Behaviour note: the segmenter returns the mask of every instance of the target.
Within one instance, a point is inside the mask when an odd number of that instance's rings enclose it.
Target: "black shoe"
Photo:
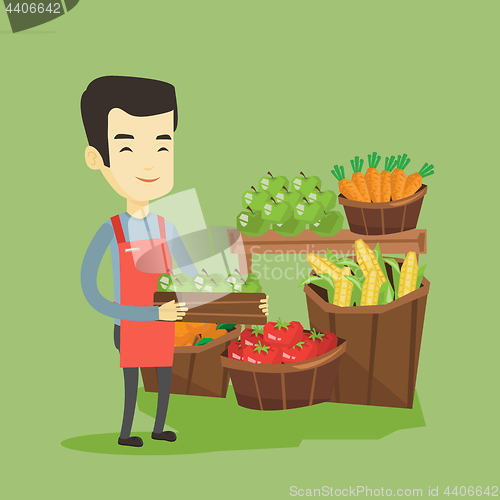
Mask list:
[[[165,431],[158,433],[152,432],[151,437],[156,440],[163,440],[167,441],[172,442],[176,441],[177,437],[175,433],[171,431]]]
[[[136,447],[142,447],[143,445],[143,440],[139,437],[134,436],[127,438],[123,438],[119,437],[118,442],[119,445],[129,446]]]

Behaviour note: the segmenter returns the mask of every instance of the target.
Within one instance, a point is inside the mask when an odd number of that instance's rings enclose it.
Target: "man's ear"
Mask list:
[[[85,160],[88,167],[93,170],[101,170],[105,166],[103,160],[102,156],[100,154],[97,149],[91,146],[87,146],[85,150]]]

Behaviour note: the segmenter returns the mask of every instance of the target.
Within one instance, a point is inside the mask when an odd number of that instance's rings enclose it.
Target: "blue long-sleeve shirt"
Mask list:
[[[118,249],[118,245],[111,221],[107,220],[99,229],[93,238],[87,250],[83,260],[81,272],[81,283],[84,296],[92,307],[102,314],[114,318],[116,324],[120,324],[120,320],[143,321],[159,320],[159,306],[148,307],[128,306],[120,304],[120,257]],[[148,239],[155,239],[160,237],[158,218],[155,214],[149,214],[143,219],[134,218],[127,213],[120,214],[120,219],[126,242]],[[182,272],[194,277],[197,273],[196,268],[192,262],[175,226],[165,220],[166,237],[170,252]],[[102,296],[97,287],[97,275],[100,264],[109,245],[111,252],[114,289],[114,302],[108,300]]]

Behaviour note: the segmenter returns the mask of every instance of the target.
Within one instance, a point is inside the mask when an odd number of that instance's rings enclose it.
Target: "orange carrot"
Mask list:
[[[353,171],[352,177],[352,181],[354,182],[360,193],[362,198],[362,201],[370,203],[371,201],[365,177],[361,172],[363,166],[364,160],[359,158],[357,155],[354,160],[350,160]]]
[[[333,170],[330,172],[337,178],[338,182],[340,193],[344,195],[347,199],[355,201],[363,201],[361,194],[353,181],[345,178],[345,174],[344,167],[342,166],[335,165]]]
[[[402,198],[403,192],[405,187],[406,179],[406,175],[404,172],[404,170],[410,161],[406,154],[402,155],[404,156],[398,155],[398,159],[396,162],[396,167],[391,174],[391,190],[392,200],[398,200]]]
[[[423,178],[434,174],[433,165],[429,165],[426,162],[418,172],[414,173],[407,177],[403,193],[401,198],[405,198],[414,194],[419,190],[422,185]]]
[[[381,181],[380,174],[377,169],[378,164],[381,158],[375,151],[372,155],[368,155],[369,168],[367,170],[365,177],[369,192],[371,200],[374,202],[381,202]]]
[[[391,173],[395,166],[395,157],[391,156],[390,158],[388,157],[385,158],[385,167],[381,174],[381,194],[382,202],[387,202],[391,201]]]

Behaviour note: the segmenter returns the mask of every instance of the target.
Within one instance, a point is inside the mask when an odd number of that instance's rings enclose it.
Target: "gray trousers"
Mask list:
[[[123,368],[124,377],[125,393],[124,410],[122,426],[120,434],[121,439],[130,437],[137,399],[139,368]],[[167,414],[170,392],[172,367],[157,367],[158,381],[158,398],[156,415],[153,432],[158,433],[163,432]],[[114,339],[115,347],[120,351],[120,326],[115,324],[114,327]]]

